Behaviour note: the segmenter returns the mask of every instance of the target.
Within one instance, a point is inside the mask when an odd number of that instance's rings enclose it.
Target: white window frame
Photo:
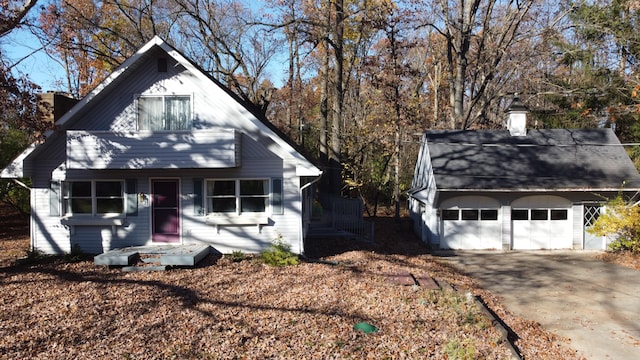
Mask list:
[[[193,129],[194,111],[194,98],[193,94],[139,94],[135,96],[136,129],[140,131],[187,131]],[[174,97],[189,97],[189,103],[188,126],[183,129],[166,129],[167,125],[166,120],[167,115],[166,110],[166,99]],[[147,129],[142,129],[141,123],[140,108],[140,102],[139,104],[141,98],[162,98],[162,113],[163,129],[154,130],[149,128]]]
[[[272,211],[272,198],[273,194],[272,189],[272,178],[243,178],[239,179],[221,178],[212,178],[210,179],[205,179],[204,187],[205,211],[207,215],[219,215],[230,214],[234,215],[251,214],[270,214]],[[228,212],[211,212],[210,199],[221,198],[230,198],[232,195],[221,195],[217,196],[209,194],[209,184],[216,181],[234,182],[234,188],[235,192],[233,196],[235,200],[235,210]],[[241,194],[241,183],[245,181],[263,181],[265,185],[266,194],[262,195],[245,195]],[[242,198],[263,198],[265,202],[265,209],[261,212],[242,211]]]
[[[66,217],[71,216],[98,217],[121,216],[125,215],[127,206],[126,201],[125,186],[125,181],[121,179],[100,179],[96,180],[67,180],[62,183],[62,214]],[[115,196],[101,197],[97,195],[97,183],[115,182],[120,184],[120,196]],[[122,207],[120,212],[98,213],[98,199],[120,199],[122,203]],[[91,199],[91,213],[74,213],[71,208],[73,206],[69,203],[75,198]],[[91,189],[91,196],[78,197],[74,196],[70,193],[70,186],[74,183],[90,183]]]

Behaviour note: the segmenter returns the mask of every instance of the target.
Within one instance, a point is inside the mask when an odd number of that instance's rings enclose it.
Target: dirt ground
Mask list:
[[[16,265],[16,259],[24,256],[29,246],[27,218],[0,206],[0,336],[0,357],[45,359],[106,358],[158,359],[181,358],[229,359],[234,358],[463,358],[502,359],[510,356],[507,344],[489,320],[470,303],[466,294],[477,296],[497,315],[509,330],[509,338],[525,359],[579,359],[566,339],[549,332],[538,323],[512,315],[498,297],[480,288],[475,281],[436,259],[412,234],[409,221],[383,217],[376,218],[376,243],[370,243],[341,239],[322,239],[309,244],[308,254],[322,261],[303,261],[300,265],[277,268],[265,265],[250,257],[240,262],[224,257],[209,257],[194,269],[174,269],[162,272],[123,273],[120,269],[97,267],[89,260],[71,263],[61,259]],[[402,286],[391,281],[396,275],[407,273],[429,276],[460,291],[461,296],[416,286]],[[354,325],[362,322],[375,325],[380,331],[369,334],[354,329]]]

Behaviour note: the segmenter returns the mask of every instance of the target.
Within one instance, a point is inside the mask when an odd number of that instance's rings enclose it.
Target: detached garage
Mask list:
[[[585,232],[601,211],[602,204],[622,191],[632,197],[640,188],[640,176],[612,129],[526,129],[526,110],[516,98],[509,109],[508,130],[448,131],[428,131],[423,134],[421,149],[415,170],[412,188],[409,193],[410,214],[414,222],[414,231],[426,242],[436,249],[489,249],[512,250],[549,249],[606,249],[606,239],[597,238]]]

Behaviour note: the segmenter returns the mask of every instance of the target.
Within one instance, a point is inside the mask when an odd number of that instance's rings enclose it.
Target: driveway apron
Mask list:
[[[490,252],[486,251],[457,251],[435,254],[477,280],[482,287],[503,298],[504,304],[511,312],[524,318],[538,322],[547,329],[570,340],[569,344],[587,359],[640,359],[640,272],[597,260],[597,252],[573,251]]]

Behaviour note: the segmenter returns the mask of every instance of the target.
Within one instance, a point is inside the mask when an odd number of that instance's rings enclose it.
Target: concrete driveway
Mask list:
[[[570,340],[570,345],[588,359],[640,359],[640,272],[596,260],[597,252],[569,251],[530,251],[522,252],[456,251],[435,254],[463,272],[479,280],[482,287],[503,298],[505,306],[513,313],[538,322],[551,331]]]

